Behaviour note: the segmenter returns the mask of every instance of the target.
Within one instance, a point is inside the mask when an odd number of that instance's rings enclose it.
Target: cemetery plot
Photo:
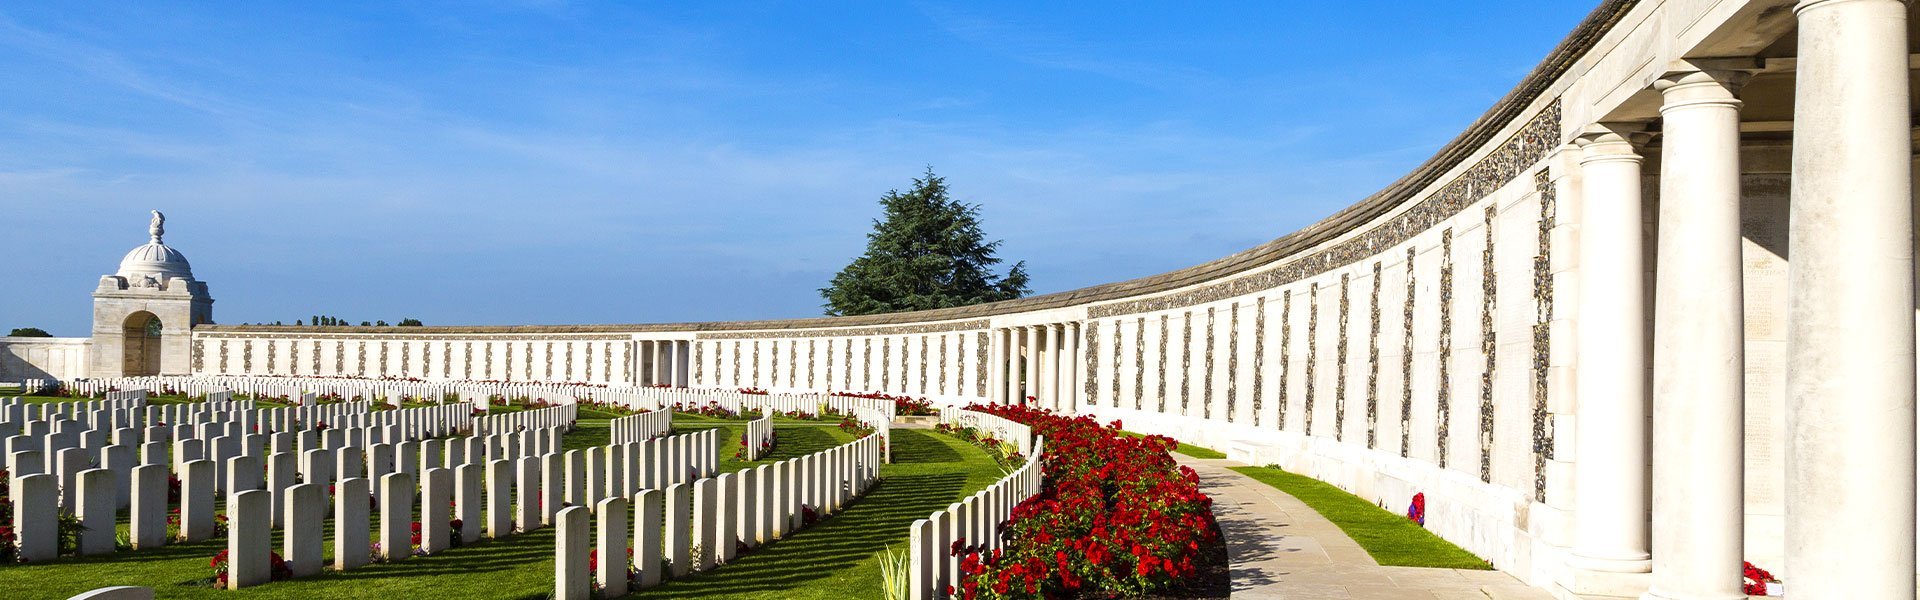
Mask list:
[[[658,491],[665,517],[667,490],[678,482],[691,492],[709,479],[715,506],[710,515],[753,552],[796,531],[775,518],[779,509],[721,511],[732,503],[759,509],[779,490],[782,468],[802,475],[812,460],[827,482],[815,518],[839,511],[880,482],[886,414],[868,413],[880,426],[842,432],[829,420],[706,418],[661,411],[616,416],[586,402],[537,407],[541,402],[519,398],[494,406],[505,394],[467,394],[487,405],[442,395],[450,403],[395,409],[436,400],[363,392],[283,407],[276,398],[236,399],[232,391],[174,387],[173,393],[203,393],[210,399],[178,404],[153,404],[144,390],[96,390],[111,400],[37,398],[6,402],[25,424],[63,450],[67,433],[79,431],[86,450],[100,428],[115,446],[115,419],[148,423],[135,430],[134,468],[125,487],[131,497],[144,476],[148,489],[177,490],[141,515],[165,514],[178,524],[157,528],[135,525],[133,500],[112,510],[88,509],[86,500],[102,498],[112,473],[75,474],[73,517],[107,521],[84,555],[77,535],[68,550],[49,561],[0,568],[0,586],[35,590],[9,574],[50,569],[63,575],[45,580],[89,587],[62,590],[57,597],[111,584],[160,582],[213,593],[214,585],[309,588],[304,579],[326,588],[362,570],[406,570],[407,561],[425,561],[474,553],[525,551],[525,541],[542,540],[552,559],[559,513],[571,507],[593,510],[609,500],[625,501],[627,512],[646,507],[646,491]],[[753,460],[723,460],[718,442],[763,429],[781,443]],[[801,416],[841,412],[815,397],[790,401]],[[143,452],[147,428],[163,423],[168,438],[151,453]],[[777,412],[765,399],[741,398],[733,405],[758,414]],[[524,582],[543,559],[523,560],[506,579]],[[729,556],[715,531],[713,564],[742,559],[740,546]],[[647,523],[634,512],[621,539],[632,542]],[[674,463],[673,447],[689,443],[691,464]],[[592,432],[574,431],[582,414],[595,415]],[[543,589],[556,589],[555,569],[546,568]],[[698,557],[689,545],[688,570],[697,574]],[[45,486],[34,479],[11,498]],[[52,503],[57,516],[69,506],[63,498]],[[214,469],[215,454],[227,459],[226,469]],[[689,510],[689,540],[699,531]],[[142,566],[101,571],[99,564]],[[872,407],[847,406],[846,412],[869,411]],[[151,578],[124,578],[145,570]],[[263,397],[275,390],[254,386]],[[145,464],[150,453],[162,464]]]

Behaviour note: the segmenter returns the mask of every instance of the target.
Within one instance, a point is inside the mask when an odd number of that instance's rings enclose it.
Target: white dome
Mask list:
[[[191,266],[182,253],[158,241],[154,241],[132,249],[121,261],[117,275],[124,277],[135,278],[145,275],[164,275],[168,278],[192,279]]]
[[[135,248],[124,257],[116,275],[135,281],[150,279],[156,283],[163,283],[167,279],[174,278],[192,280],[191,267],[184,255],[163,243],[165,216],[155,209],[149,226],[150,242]]]

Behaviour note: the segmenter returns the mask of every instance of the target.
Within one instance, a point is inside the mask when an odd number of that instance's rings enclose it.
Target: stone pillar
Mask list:
[[[986,384],[987,394],[986,400],[988,404],[998,404],[1002,402],[1002,396],[1004,392],[1005,368],[1004,357],[1006,353],[1004,341],[1001,331],[997,329],[991,329],[989,337],[989,349],[986,354],[988,377]]]
[[[595,516],[598,523],[594,547],[599,557],[595,570],[595,576],[603,589],[605,597],[616,598],[626,595],[628,588],[627,551],[628,527],[628,502],[624,497],[616,496],[602,500],[596,507]]]
[[[1040,326],[1041,344],[1041,385],[1035,387],[1039,389],[1037,406],[1048,408],[1056,408],[1061,395],[1059,388],[1062,367],[1060,353],[1062,333],[1061,328],[1057,323]]]
[[[414,484],[412,477],[404,473],[389,473],[381,478],[380,512],[381,556],[389,562],[404,560],[412,555],[411,531]]]
[[[421,525],[421,548],[425,554],[435,554],[451,547],[450,529],[452,492],[454,485],[452,472],[444,468],[434,467],[423,472],[422,496],[420,513]]]
[[[650,383],[659,384],[667,381],[667,363],[664,348],[665,342],[650,342],[652,353],[651,378]]]
[[[665,559],[669,561],[672,575],[676,577],[684,576],[690,571],[690,546],[692,542],[691,522],[693,501],[692,486],[684,483],[673,483],[666,487],[662,534],[664,538],[663,554]]]
[[[1077,357],[1081,354],[1080,341],[1080,326],[1076,323],[1062,324],[1062,350],[1061,354],[1062,366],[1059,388],[1060,392],[1054,409],[1058,412],[1071,414],[1078,411],[1079,397],[1081,390],[1079,383],[1083,375],[1082,362]]]
[[[1696,599],[1740,598],[1743,539],[1744,425],[1744,338],[1739,179],[1739,103],[1734,94],[1747,77],[1739,71],[1693,71],[1671,74],[1655,84],[1664,96],[1662,166],[1654,340],[1654,444],[1658,458],[1653,466],[1653,575],[1649,598]]]
[[[363,478],[351,478],[338,481],[334,501],[335,512],[334,532],[335,542],[333,548],[335,570],[343,571],[366,565],[370,562],[370,521],[369,514],[370,480]]]
[[[1643,161],[1637,146],[1646,138],[1639,123],[1593,125],[1580,139],[1582,192],[1579,205],[1578,294],[1576,397],[1587,401],[1578,403],[1575,565],[1592,570],[1639,573],[1650,570],[1647,471],[1647,363],[1641,178]]]
[[[79,536],[79,553],[83,555],[110,554],[115,551],[116,525],[116,504],[119,487],[111,471],[103,468],[96,468],[80,472],[77,477],[77,516],[85,529]]]
[[[1019,404],[1021,389],[1021,365],[1025,363],[1021,353],[1021,337],[1017,328],[1004,328],[999,335],[1004,337],[1003,347],[1005,352],[997,358],[1004,370],[1003,379],[1004,388],[1001,404]]]
[[[1042,375],[1040,363],[1040,356],[1042,351],[1040,343],[1039,326],[1027,326],[1022,328],[1024,335],[1025,355],[1020,387],[1021,393],[1013,399],[1015,404],[1026,404],[1026,398],[1030,396],[1038,397]]]
[[[323,521],[326,508],[324,488],[317,484],[300,484],[286,489],[280,496],[283,500],[281,508],[283,526],[282,555],[293,577],[303,577],[320,573],[324,562],[323,547],[324,538]]]
[[[1896,0],[1804,0],[1797,4],[1799,56],[1796,76],[1789,255],[1791,259],[1786,484],[1786,569],[1798,597],[1869,598],[1910,597],[1915,591],[1915,371],[1912,171],[1907,42],[1907,2]]]
[[[269,583],[271,575],[271,494],[264,490],[250,490],[229,495],[230,528],[228,538],[228,589],[236,589]]]
[[[662,539],[664,492],[656,489],[646,489],[637,494],[635,504],[633,545],[634,563],[639,571],[637,587],[644,588],[656,585],[662,580]]]
[[[137,467],[133,470],[132,481],[133,494],[130,508],[129,535],[133,548],[139,550],[158,548],[166,543],[168,487],[168,472],[166,466],[159,464],[149,464]]]

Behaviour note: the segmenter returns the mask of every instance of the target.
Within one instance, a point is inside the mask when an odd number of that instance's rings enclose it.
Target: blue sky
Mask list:
[[[1592,1],[1487,0],[1478,2],[992,3],[739,2],[715,3],[0,3],[0,10],[0,286],[0,327],[39,326],[60,335],[87,336],[90,291],[128,249],[144,242],[149,208],[169,214],[168,239],[211,287],[220,323],[291,321],[321,312],[356,321],[416,317],[430,324],[622,323],[818,316],[818,287],[862,249],[878,197],[932,166],[963,200],[980,204],[987,235],[1003,240],[1002,257],[1027,261],[1038,294],[1160,273],[1227,255],[1308,225],[1380,188],[1429,156],[1511,88],[1591,9]]]

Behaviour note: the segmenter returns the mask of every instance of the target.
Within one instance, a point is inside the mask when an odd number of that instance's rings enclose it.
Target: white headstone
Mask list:
[[[282,513],[283,532],[282,545],[283,558],[294,577],[303,577],[320,573],[324,562],[323,549],[324,538],[323,525],[326,509],[324,486],[317,484],[299,484],[286,489],[279,495],[284,501],[277,512]]]

